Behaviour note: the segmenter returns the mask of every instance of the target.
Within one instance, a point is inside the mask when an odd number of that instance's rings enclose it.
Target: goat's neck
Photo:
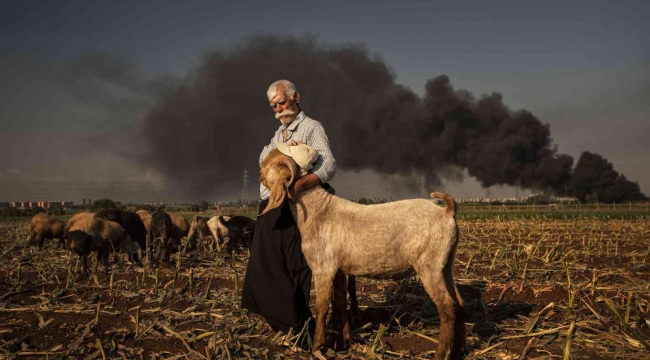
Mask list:
[[[335,197],[320,186],[315,186],[315,187],[302,191],[295,202],[292,206],[292,212],[299,228],[301,228],[307,222],[319,217],[325,213],[334,199]]]

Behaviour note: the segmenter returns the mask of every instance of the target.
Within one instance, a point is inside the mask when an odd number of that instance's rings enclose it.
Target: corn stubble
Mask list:
[[[39,357],[124,358],[168,357],[198,359],[277,358],[308,358],[311,339],[305,328],[287,334],[273,332],[261,317],[239,308],[240,292],[248,258],[247,251],[225,258],[215,251],[203,250],[197,253],[179,253],[171,267],[137,267],[128,263],[126,254],[121,254],[119,263],[110,263],[108,273],[98,272],[83,276],[64,250],[55,250],[49,240],[43,250],[23,247],[29,220],[0,221],[0,357],[29,356]],[[459,220],[460,241],[455,268],[456,280],[465,302],[467,339],[467,359],[605,358],[646,359],[650,351],[650,263],[650,227],[647,220],[602,220],[588,219],[550,220],[538,218],[512,220],[494,219]],[[436,308],[423,290],[419,279],[412,277],[400,283],[388,280],[357,279],[357,295],[360,300],[361,320],[354,324],[352,342],[346,352],[325,348],[312,356],[318,358],[364,359],[369,358],[430,358],[435,351],[439,330],[439,318]],[[332,345],[337,335],[337,327],[329,326],[327,334],[328,344]]]

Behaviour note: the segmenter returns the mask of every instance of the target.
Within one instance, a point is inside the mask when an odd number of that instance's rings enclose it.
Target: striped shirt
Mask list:
[[[301,111],[293,121],[288,126],[288,137],[285,143],[295,140],[306,144],[314,148],[319,154],[318,158],[310,172],[316,174],[320,179],[323,184],[333,179],[337,168],[336,162],[330,150],[328,138],[321,123],[318,121],[310,118]],[[283,123],[276,131],[269,145],[265,146],[259,158],[260,167],[265,158],[272,150],[276,148],[276,144],[283,141],[283,132],[286,126]],[[270,195],[269,189],[260,183],[260,198],[263,200],[268,199]]]

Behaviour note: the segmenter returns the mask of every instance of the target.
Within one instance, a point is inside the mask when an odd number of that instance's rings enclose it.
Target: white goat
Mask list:
[[[465,341],[464,318],[464,303],[454,283],[453,268],[458,239],[458,233],[455,217],[455,203],[447,194],[435,192],[430,195],[436,203],[422,199],[408,200],[369,206],[362,205],[337,197],[318,186],[301,192],[292,204],[291,208],[302,238],[302,251],[312,271],[316,292],[316,327],[312,351],[318,350],[325,342],[325,322],[330,300],[333,294],[333,311],[343,328],[336,342],[345,347],[350,339],[350,326],[346,311],[345,274],[373,278],[386,278],[399,279],[416,272],[422,280],[425,290],[437,307],[440,317],[440,338],[435,360],[461,358]],[[298,165],[289,157],[274,149],[262,163],[258,179],[271,190],[269,204],[263,213],[281,205],[299,173]]]

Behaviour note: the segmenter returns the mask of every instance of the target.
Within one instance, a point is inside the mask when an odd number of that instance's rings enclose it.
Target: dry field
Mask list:
[[[45,250],[23,248],[29,220],[13,220],[0,223],[0,358],[64,358],[105,359],[201,358],[216,359],[249,358],[309,358],[310,354],[296,342],[296,334],[275,334],[262,319],[239,308],[239,296],[248,257],[245,252],[230,259],[216,253],[184,254],[172,267],[154,271],[128,265],[125,254],[105,272],[101,269],[87,276],[77,272],[76,255],[70,261],[65,250],[55,250],[52,242],[47,243]],[[466,306],[467,359],[567,359],[570,353],[571,359],[650,359],[650,226],[647,219],[629,220],[514,220],[459,220],[461,239],[455,275]],[[417,277],[401,282],[359,279],[357,286],[361,307],[360,319],[355,322],[352,345],[346,352],[327,349],[316,357],[350,359],[375,358],[431,358],[435,350],[440,323],[435,307],[425,294]]]

